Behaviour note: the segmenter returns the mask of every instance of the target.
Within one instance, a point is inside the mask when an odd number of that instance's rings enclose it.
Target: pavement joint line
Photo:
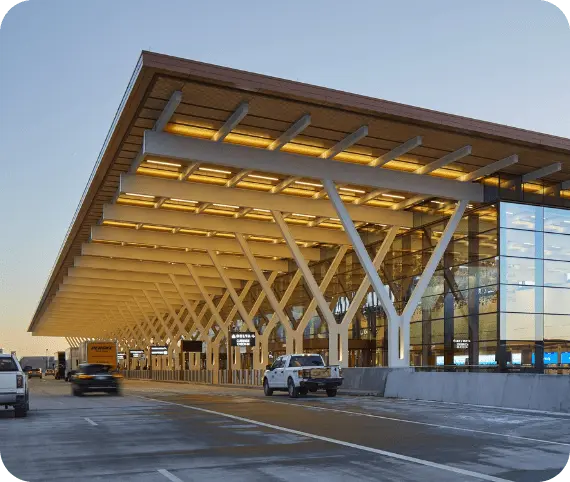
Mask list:
[[[93,426],[97,426],[98,424],[89,418],[87,417],[83,417],[87,422]]]
[[[230,414],[184,404],[146,397],[138,396],[140,398],[165,404],[177,406],[188,409],[250,423],[275,430],[294,434],[300,436],[347,447],[399,460],[442,470],[465,476],[492,482],[512,482],[510,480],[472,471],[413,457],[340,440],[300,431]]]
[[[183,482],[182,479],[179,478],[165,469],[158,469],[157,472],[159,472],[159,473],[173,482]]]
[[[285,402],[281,402],[268,400],[263,400],[267,403],[270,403],[312,409],[342,413],[353,415],[375,418],[399,422],[454,430],[496,436],[511,438],[535,442],[566,446],[570,446],[569,443],[558,442],[508,434],[503,434],[494,432],[458,427],[437,424],[426,422],[417,421],[384,416],[331,408],[315,406],[304,404],[297,404]]]

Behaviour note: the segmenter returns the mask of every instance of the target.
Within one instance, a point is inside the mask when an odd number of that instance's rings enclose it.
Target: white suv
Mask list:
[[[29,409],[29,396],[27,375],[23,372],[18,361],[14,356],[6,354],[0,354],[0,405],[9,406],[13,406],[15,410],[15,416],[18,418],[26,416]]]
[[[276,391],[287,391],[292,399],[300,395],[305,395],[309,392],[315,392],[319,389],[325,389],[328,396],[332,397],[336,396],[338,387],[342,385],[343,380],[340,366],[325,366],[323,359],[319,354],[295,354],[280,356],[272,365],[268,365],[264,375],[263,385],[265,395],[270,396]]]

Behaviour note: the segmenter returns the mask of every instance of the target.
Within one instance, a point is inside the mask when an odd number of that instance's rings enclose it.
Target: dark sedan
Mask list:
[[[111,365],[99,364],[81,364],[77,372],[71,377],[72,393],[75,396],[81,396],[86,393],[97,392],[103,392],[117,395],[120,394],[120,387],[122,376],[113,372]]]

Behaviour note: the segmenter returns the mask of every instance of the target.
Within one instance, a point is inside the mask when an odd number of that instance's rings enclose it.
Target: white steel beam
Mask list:
[[[472,154],[472,146],[467,145],[436,160],[415,170],[414,172],[415,174],[424,175],[432,172],[438,169],[448,165]]]
[[[247,115],[249,106],[247,102],[242,102],[231,115],[226,121],[220,129],[216,132],[212,138],[213,141],[218,142],[222,142],[225,138],[241,121]]]
[[[280,230],[271,222],[249,219],[239,219],[201,214],[182,212],[164,209],[158,210],[140,207],[110,204],[105,204],[103,210],[102,220],[150,224],[173,227],[232,233],[237,232],[241,234],[280,238]],[[345,244],[349,242],[343,232],[324,228],[313,228],[295,225],[290,228],[298,240],[333,244]]]
[[[240,245],[245,256],[248,260],[254,273],[257,277],[261,287],[265,294],[274,312],[277,314],[289,337],[292,332],[292,328],[294,325],[286,314],[281,306],[263,273],[257,264],[250,247],[247,242],[241,234],[236,234],[236,239]]]
[[[268,146],[267,150],[278,150],[291,141],[310,125],[311,121],[311,117],[308,113],[299,119],[293,124],[279,137]]]
[[[248,312],[245,308],[239,296],[235,290],[231,282],[226,275],[222,267],[217,260],[217,256],[215,252],[211,250],[208,250],[208,253],[214,265],[218,271],[220,277],[226,285],[228,291],[232,300],[238,311],[242,319],[248,327],[253,333],[257,332],[256,328]]]
[[[169,100],[161,113],[158,118],[155,122],[153,127],[153,131],[159,132],[163,131],[166,126],[179,105],[182,99],[182,91],[175,91],[171,96]],[[135,173],[143,160],[142,149],[135,159],[132,164],[129,172]]]
[[[91,240],[115,241],[141,244],[203,250],[206,243],[209,248],[222,252],[239,253],[240,251],[238,243],[234,239],[216,238],[208,238],[192,235],[166,233],[147,230],[140,230],[102,226],[91,226]],[[251,249],[255,255],[264,256],[272,256],[290,258],[291,254],[286,246],[263,242],[251,242]],[[303,254],[312,261],[320,260],[320,250],[312,248],[303,248]]]
[[[169,276],[171,280],[183,302],[188,312],[192,319],[192,325],[189,331],[190,334],[197,328],[200,332],[201,336],[205,339],[207,335],[201,323],[198,319],[195,313],[194,308],[190,302],[187,298],[180,285],[176,276],[171,273]]]
[[[125,175],[121,175],[120,188],[121,192],[127,192],[141,194],[232,205],[236,205],[244,207],[300,213],[320,217],[336,217],[336,213],[328,201],[315,199],[309,200],[301,197],[281,194],[277,195],[242,188],[227,189],[226,187],[197,183],[180,183],[176,181],[147,176]],[[354,220],[378,224],[396,224],[406,227],[413,227],[413,216],[409,213],[394,213],[388,209],[378,207],[350,205],[346,207]],[[307,158],[309,163],[316,158]]]
[[[394,160],[401,156],[422,145],[422,138],[420,135],[409,140],[385,154],[370,162],[368,166],[375,167],[381,167],[393,160]]]
[[[365,275],[345,314],[341,323],[342,326],[347,326],[351,323],[360,307],[367,293],[370,286],[370,279]],[[373,263],[375,269],[379,270],[383,262],[385,257],[389,251],[400,227],[392,226],[388,231],[385,238],[382,243],[374,258]]]
[[[140,282],[157,282],[167,284],[171,282],[168,274],[146,272],[142,273],[138,272],[117,270],[72,267],[68,269],[68,277],[91,278],[107,280],[122,280]],[[206,277],[201,279],[206,286],[224,288],[225,284],[217,277]],[[189,287],[195,287],[194,281],[186,272],[186,276],[181,276],[179,280],[182,285]],[[237,287],[241,287],[241,282],[236,280],[231,282]]]
[[[377,188],[386,188],[454,199],[467,199],[478,202],[483,201],[483,187],[476,184],[467,184],[456,181],[430,176],[421,177],[411,173],[377,169],[369,166],[363,166],[300,155],[224,143],[220,144],[205,140],[150,131],[144,131],[144,157],[156,156],[188,162],[195,161],[213,163],[221,165],[316,179],[322,178],[324,172],[331,181]]]
[[[188,276],[188,272],[182,264],[171,264],[171,262],[164,262],[144,261],[129,259],[110,259],[94,256],[76,256],[74,259],[74,266],[80,268],[91,268],[101,270],[112,270],[143,273]],[[229,279],[248,280],[256,279],[253,273],[244,269],[223,268]],[[202,266],[196,268],[201,277],[212,278],[218,276],[217,271],[214,267],[206,267]]]
[[[508,181],[502,184],[500,188],[507,188],[515,186],[515,185],[529,183],[553,174],[562,170],[562,162],[556,162],[549,165],[531,172],[524,174],[521,178]]]
[[[492,163],[482,167],[470,173],[467,173],[459,177],[458,180],[464,182],[473,181],[483,177],[485,177],[501,170],[518,163],[518,155],[514,154],[503,159]]]
[[[84,243],[82,246],[82,255],[87,256],[113,258],[113,262],[118,262],[122,259],[156,262],[189,264],[205,266],[213,266],[210,258],[206,253],[194,252],[185,252],[162,249],[158,249],[128,246],[123,246],[100,243]],[[218,258],[222,266],[229,268],[246,269],[250,269],[249,263],[244,259],[242,255],[224,255],[220,254]],[[279,271],[286,272],[288,269],[288,261],[272,260],[261,258],[257,262],[263,270]],[[183,274],[187,274],[186,269]]]
[[[219,312],[211,299],[210,294],[206,288],[202,283],[199,276],[193,266],[188,263],[186,266],[190,274],[196,283],[209,309],[217,323],[220,329],[223,330],[225,335],[227,336],[227,327],[225,327],[224,321],[221,316]]]

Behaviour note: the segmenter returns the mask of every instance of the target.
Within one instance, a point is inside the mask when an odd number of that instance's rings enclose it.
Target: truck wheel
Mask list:
[[[326,392],[328,397],[335,397],[337,394],[337,389],[327,389]]]
[[[297,398],[299,395],[299,388],[294,386],[296,385],[294,383],[291,377],[288,380],[288,393],[290,398]]]
[[[75,396],[83,396],[83,391],[80,389],[78,389],[74,387],[72,389],[72,395]]]
[[[18,418],[23,418],[27,416],[27,412],[26,405],[17,405],[19,406],[15,406],[15,417]]]
[[[305,388],[300,388],[299,392],[302,396],[306,396],[307,395],[309,390],[307,389],[309,388],[303,387]]]
[[[263,387],[265,396],[272,396],[273,394],[273,389],[270,388],[267,378],[265,378],[263,383]]]

